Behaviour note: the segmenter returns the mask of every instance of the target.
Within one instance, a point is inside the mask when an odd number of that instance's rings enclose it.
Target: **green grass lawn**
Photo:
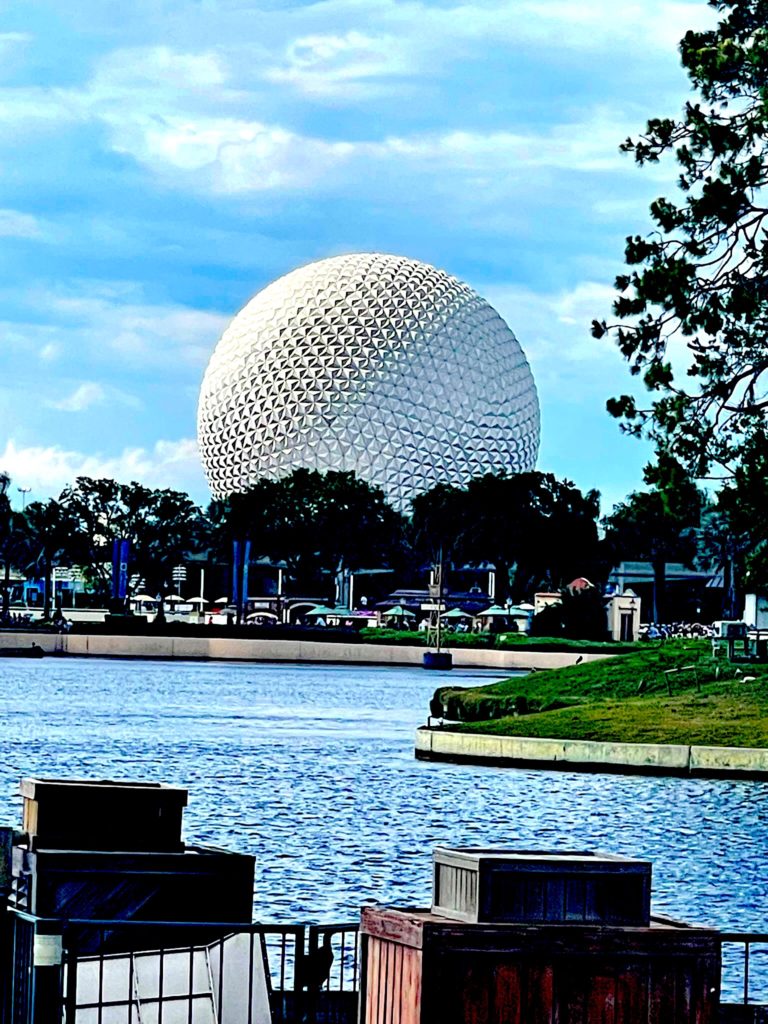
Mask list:
[[[447,718],[458,720],[457,730],[485,733],[612,741],[726,745],[731,746],[768,746],[768,665],[732,665],[723,659],[713,660],[709,641],[680,640],[649,644],[622,656],[556,670],[543,671],[477,688],[442,687],[437,693],[447,709]],[[667,676],[666,669],[684,669]]]

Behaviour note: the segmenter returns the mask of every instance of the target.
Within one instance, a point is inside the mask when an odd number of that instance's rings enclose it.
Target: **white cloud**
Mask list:
[[[304,137],[280,127],[229,118],[206,118],[170,115],[162,119],[118,117],[114,120],[113,147],[160,173],[172,174],[175,182],[179,183],[179,172],[187,175],[190,186],[226,192],[285,190],[305,187],[322,180],[328,172],[348,159],[357,150],[351,144]]]
[[[96,382],[83,382],[69,395],[57,400],[49,400],[46,404],[51,408],[66,412],[82,412],[96,405],[103,404],[107,396],[104,388]]]
[[[31,239],[39,239],[43,237],[43,232],[41,222],[36,216],[10,209],[0,209],[0,237],[11,237]]]
[[[42,128],[49,130],[56,130],[70,126],[72,122],[87,120],[87,110],[81,94],[75,90],[52,87],[36,87],[9,87],[0,89],[0,123],[14,130],[16,142],[21,137],[37,132]]]
[[[133,395],[110,385],[105,386],[99,383],[91,381],[85,381],[76,386],[70,393],[60,398],[47,399],[44,404],[49,408],[69,413],[78,413],[87,411],[96,406],[100,406],[109,403],[113,405],[120,405],[131,408],[141,408],[143,404],[140,399]]]
[[[7,74],[14,64],[14,59],[18,57],[25,46],[31,40],[31,36],[27,33],[15,32],[4,32],[0,34],[0,60],[2,63],[0,66],[0,75]]]
[[[109,283],[81,281],[55,292],[47,288],[32,289],[23,298],[36,315],[25,322],[0,322],[0,338],[23,341],[23,348],[37,348],[40,359],[51,362],[63,353],[113,365],[117,356],[122,366],[137,369],[196,367],[204,365],[230,318],[222,314],[175,305],[161,305],[141,302],[141,290],[119,284],[112,288]]]
[[[440,135],[409,138],[390,138],[379,146],[370,147],[372,151],[427,165],[433,170],[447,166],[454,170],[477,171],[496,174],[512,169],[524,174],[533,168],[554,168],[575,171],[602,171],[627,169],[632,165],[617,149],[616,140],[621,138],[627,122],[616,111],[599,108],[586,112],[583,120],[575,123],[557,124],[541,131],[520,133],[505,131],[488,132],[456,131]]]
[[[356,100],[383,92],[382,80],[395,76],[404,77],[414,70],[402,40],[386,34],[374,36],[352,29],[341,34],[320,34],[300,36],[287,45],[282,64],[267,68],[264,74],[265,80],[291,86],[309,97]]]
[[[42,362],[53,362],[61,355],[61,346],[50,341],[42,346],[39,352],[39,357]]]
[[[578,4],[565,0],[516,0],[515,4],[488,0],[441,5],[403,0],[326,0],[300,8],[301,33],[285,43],[281,61],[264,71],[265,79],[289,85],[311,98],[353,102],[382,90],[384,79],[390,79],[389,87],[413,77],[433,77],[465,60],[482,60],[493,45],[539,47],[550,57],[564,51],[613,54],[618,50],[641,54],[646,61],[673,49],[688,28],[707,27],[715,18],[703,3],[655,0],[617,5],[611,0],[587,0]],[[299,17],[288,14],[275,20],[285,33]]]
[[[66,485],[73,483],[77,476],[106,477],[123,482],[137,481],[151,487],[173,488],[190,491],[201,499],[205,492],[196,441],[188,438],[175,441],[160,440],[150,448],[126,448],[117,455],[89,454],[56,446],[18,446],[12,439],[7,442],[4,451],[0,451],[0,466],[19,484],[32,489],[29,500],[42,500],[51,496],[57,496]]]
[[[172,89],[177,94],[190,93],[204,96],[212,92],[220,99],[220,89],[226,85],[228,75],[220,57],[215,51],[179,52],[165,45],[117,49],[100,62],[87,90],[88,99],[96,107],[113,99],[122,101],[129,92],[139,99],[166,94]]]
[[[616,386],[626,391],[628,383],[626,365],[611,338],[593,339],[590,334],[591,320],[610,315],[615,289],[601,282],[585,281],[571,288],[548,294],[534,291],[522,286],[493,286],[484,288],[483,293],[509,324],[526,352],[539,385],[568,396],[569,401],[585,400],[594,403],[596,393],[603,402]],[[577,381],[579,393],[568,393],[566,389]]]
[[[480,174],[497,183],[510,173],[526,179],[532,169],[631,173],[632,161],[618,153],[617,140],[625,136],[627,120],[620,112],[600,108],[585,112],[583,120],[529,132],[493,131],[462,131],[359,141],[330,141],[285,130],[279,126],[229,118],[200,118],[169,116],[160,120],[135,114],[114,118],[113,147],[178,183],[180,171],[192,187],[232,193],[240,193],[351,186],[370,180],[371,173],[426,174],[433,178],[438,167],[442,187],[453,178]]]
[[[370,160],[392,175],[426,163],[433,174],[437,161],[444,179],[472,170],[491,175],[515,165],[596,171],[621,169],[617,146],[630,127],[642,125],[643,116],[619,98],[612,109],[580,107],[575,96],[558,124],[529,129],[518,111],[514,130],[473,130],[471,124],[447,132],[397,136],[331,138],[296,129],[275,111],[286,83],[307,96],[355,103],[397,80],[413,88],[413,75],[439,83],[443,65],[455,78],[456,60],[482,60],[490,41],[510,47],[538,41],[545,45],[604,47],[606,53],[630,46],[669,48],[660,38],[672,24],[676,35],[694,21],[697,5],[659,0],[616,8],[605,0],[578,5],[550,0],[532,0],[516,5],[480,2],[449,7],[391,0],[330,0],[301,8],[301,24],[317,25],[317,30],[292,35],[295,19],[290,13],[265,15],[270,41],[250,46],[253,67],[243,71],[245,41],[218,38],[215,50],[200,30],[200,48],[181,51],[162,44],[120,49],[101,56],[89,81],[79,88],[0,89],[0,121],[15,121],[21,130],[33,130],[35,121],[65,123],[75,120],[103,126],[109,149],[128,156],[179,187],[215,192],[240,193],[304,189],[366,180]]]

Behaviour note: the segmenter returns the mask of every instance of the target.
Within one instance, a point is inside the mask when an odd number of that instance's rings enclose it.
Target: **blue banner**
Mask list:
[[[122,600],[126,598],[128,590],[128,574],[130,551],[130,540],[123,538],[119,543],[118,580],[118,590],[117,597]]]
[[[124,600],[127,595],[128,583],[128,567],[130,548],[130,542],[127,538],[113,539],[112,558],[112,595],[114,599]]]
[[[251,541],[247,540],[244,544],[243,562],[242,571],[242,606],[245,607],[248,600],[248,584]]]
[[[240,607],[240,542],[237,540],[233,540],[232,582],[232,592],[231,597],[232,603],[236,608]]]

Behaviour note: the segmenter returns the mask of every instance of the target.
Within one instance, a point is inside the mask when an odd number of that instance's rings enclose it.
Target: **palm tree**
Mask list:
[[[9,494],[11,479],[9,473],[0,471],[0,562],[3,567],[3,579],[0,585],[1,596],[0,611],[0,621],[4,621],[8,618],[10,606],[10,574],[13,567],[18,567],[26,563],[27,547],[27,530],[25,517],[12,509]]]
[[[38,566],[42,570],[44,582],[44,604],[43,619],[48,622],[51,618],[52,602],[52,589],[51,580],[53,567],[73,553],[77,542],[77,523],[71,513],[64,505],[53,499],[43,502],[34,502],[26,507],[25,516],[30,535],[31,564]]]

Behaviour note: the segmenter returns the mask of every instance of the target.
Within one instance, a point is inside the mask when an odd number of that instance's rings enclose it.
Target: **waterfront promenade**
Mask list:
[[[152,658],[176,660],[231,660],[273,662],[297,662],[421,666],[425,648],[399,645],[327,642],[312,640],[283,640],[210,637],[131,636],[2,631],[0,635],[0,648],[22,648],[37,644],[46,654],[101,657]],[[451,648],[455,668],[485,668],[511,672],[550,669],[603,658],[610,655],[569,651],[546,651]]]
[[[500,735],[452,731],[448,728],[421,728],[416,730],[415,755],[419,760],[555,771],[612,773],[768,780],[768,749],[755,747],[732,747],[711,745],[613,742]]]

